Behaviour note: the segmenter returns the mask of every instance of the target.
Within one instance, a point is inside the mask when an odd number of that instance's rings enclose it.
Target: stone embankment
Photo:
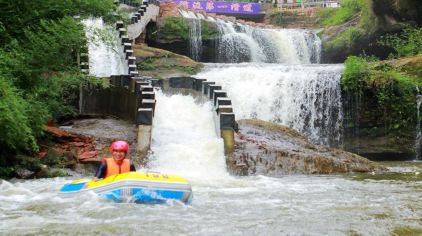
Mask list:
[[[330,148],[309,143],[303,135],[297,131],[284,126],[268,122],[257,120],[239,120],[239,130],[235,136],[236,145],[233,159],[229,160],[228,165],[230,171],[235,174],[241,175],[260,174],[270,176],[279,176],[289,174],[328,174],[358,172],[371,172],[381,169],[372,162],[358,155],[337,149]]]

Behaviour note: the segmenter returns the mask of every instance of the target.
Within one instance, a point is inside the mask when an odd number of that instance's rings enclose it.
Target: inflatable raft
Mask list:
[[[189,182],[185,179],[179,176],[145,172],[129,172],[115,175],[97,181],[93,181],[90,179],[80,179],[64,185],[60,191],[61,194],[70,195],[87,191],[92,191],[107,199],[117,202],[153,203],[162,203],[168,200],[178,200],[185,203],[190,203],[192,199],[192,191]]]

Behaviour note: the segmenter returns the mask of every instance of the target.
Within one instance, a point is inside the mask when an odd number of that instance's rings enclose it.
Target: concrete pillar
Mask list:
[[[227,92],[223,90],[214,90],[213,102],[214,106],[217,106],[218,108],[217,103],[217,99],[220,98],[226,98],[227,96]]]
[[[80,64],[80,68],[83,69],[89,69],[89,63],[87,62],[81,62]]]
[[[194,78],[194,85],[193,85],[195,90],[198,91],[202,91],[202,83],[206,81],[206,79],[202,79]]]
[[[128,64],[136,64],[136,57],[131,56],[129,57],[128,58]]]
[[[148,99],[155,100],[155,92],[142,91],[141,94],[141,99]]]
[[[222,86],[216,85],[209,85],[208,97],[209,99],[213,99],[214,91],[215,90],[221,90],[222,88]]]
[[[235,143],[234,136],[234,130],[230,129],[221,129],[220,131],[221,136],[223,139],[224,143],[224,147],[225,155],[230,156],[232,156],[234,152]]]
[[[217,111],[218,115],[220,113],[233,113],[233,109],[231,105],[220,105],[219,107],[218,105]]]
[[[139,74],[139,72],[137,71],[131,71],[130,74],[132,76],[138,76]]]
[[[126,35],[126,29],[124,28],[120,28],[118,29],[119,35],[119,37],[123,37],[121,36]]]
[[[232,105],[231,100],[230,98],[220,97],[217,98],[217,103],[216,105],[217,107],[221,105]]]
[[[140,108],[138,109],[137,118],[137,124],[140,125],[152,125],[153,119],[153,109],[151,108]]]
[[[133,56],[134,51],[132,50],[126,50],[125,54],[126,52],[126,57],[125,58],[127,59],[132,56]]]
[[[131,19],[131,24],[134,24],[138,22],[138,15],[137,17],[135,13],[135,16],[132,16]]]
[[[127,35],[123,35],[121,38],[121,44],[124,45],[124,43],[128,43],[129,41],[129,37]]]
[[[142,99],[141,102],[141,107],[144,108],[149,108],[153,110],[154,112],[155,108],[155,100],[153,99]]]
[[[235,117],[233,113],[221,113],[219,114],[220,120],[220,132],[222,139],[223,137],[224,145],[225,155],[232,156],[234,152],[235,143],[234,136],[234,131]]]
[[[138,125],[137,141],[136,152],[136,156],[133,160],[134,164],[144,166],[147,162],[147,156],[150,149],[151,143],[152,125]]]
[[[230,129],[234,130],[235,126],[235,117],[234,113],[228,113],[220,112],[219,116],[220,118],[220,129]]]
[[[127,50],[132,50],[132,44],[130,43],[125,43],[123,44],[124,50],[125,53]]]
[[[133,65],[128,65],[128,73],[131,74],[129,73],[137,70],[136,65],[131,64]]]
[[[205,81],[203,82],[202,83],[202,91],[204,95],[208,95],[208,93],[209,85],[214,84],[216,83],[214,82],[209,81]]]
[[[153,91],[153,87],[152,86],[148,84],[149,85],[141,85],[141,91]]]
[[[139,80],[135,82],[135,90],[134,90],[137,95],[141,95],[141,86],[149,85],[149,82],[143,81],[141,80],[140,82]]]
[[[117,21],[116,24],[116,30],[120,30],[119,29],[124,27],[124,25],[123,21]]]

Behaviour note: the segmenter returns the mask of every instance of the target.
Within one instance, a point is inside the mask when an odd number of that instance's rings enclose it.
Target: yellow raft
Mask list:
[[[178,200],[186,203],[190,203],[193,197],[190,183],[185,179],[179,176],[162,174],[154,172],[129,172],[111,176],[102,180],[94,181],[87,179],[79,179],[64,185],[60,191],[63,194],[73,194],[88,191],[93,191],[103,197],[118,202],[154,203],[160,203],[165,202],[168,200]]]

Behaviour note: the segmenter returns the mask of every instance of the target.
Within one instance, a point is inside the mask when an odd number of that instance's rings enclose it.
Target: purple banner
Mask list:
[[[250,14],[260,14],[260,3],[235,2],[231,2],[209,1],[204,1],[182,0],[160,0],[160,2],[174,2],[181,6],[184,6],[185,8],[197,11],[203,11],[211,13],[229,13]]]

